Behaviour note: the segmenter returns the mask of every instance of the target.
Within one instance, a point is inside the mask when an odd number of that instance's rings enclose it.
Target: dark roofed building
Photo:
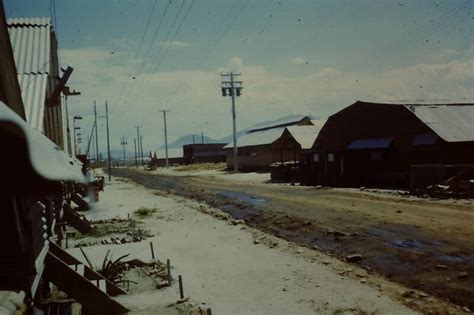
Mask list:
[[[198,144],[188,144],[183,146],[184,162],[185,164],[200,163],[220,163],[226,161],[226,153],[224,147],[228,143],[200,143]]]
[[[305,157],[305,173],[310,174],[305,180],[307,184],[334,186],[352,186],[407,187],[411,184],[418,185],[436,182],[467,165],[474,165],[474,104],[393,104],[371,103],[359,101],[329,117],[313,145],[311,154]],[[414,169],[422,165],[436,165],[445,169],[449,166],[452,172],[440,172],[446,175],[421,180]]]

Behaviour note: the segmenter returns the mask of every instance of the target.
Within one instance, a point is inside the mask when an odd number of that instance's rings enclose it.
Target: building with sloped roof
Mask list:
[[[474,104],[405,104],[373,103],[357,101],[357,102],[330,116],[312,146],[311,154],[305,156],[305,163],[301,166],[308,175],[304,180],[307,184],[334,186],[355,186],[395,187],[422,186],[438,182],[474,164]],[[437,169],[426,173],[420,170],[425,169]]]
[[[279,160],[277,156],[274,156],[274,151],[272,147],[272,144],[281,137],[286,127],[297,126],[312,125],[310,117],[305,116],[298,120],[293,120],[285,122],[280,122],[275,125],[265,126],[250,130],[237,139],[238,155],[238,165],[240,170],[268,170],[271,164]],[[232,142],[223,147],[226,151],[226,162],[228,167],[233,166],[233,144]],[[284,153],[288,155],[292,153]]]

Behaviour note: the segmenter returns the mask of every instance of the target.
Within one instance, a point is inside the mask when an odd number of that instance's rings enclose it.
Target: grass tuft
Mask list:
[[[140,208],[134,211],[134,214],[140,217],[146,217],[151,215],[157,211],[157,209],[156,208],[152,208],[140,207]]]
[[[377,315],[378,313],[378,311],[370,311],[364,310],[358,307],[348,307],[344,308],[338,308],[335,310],[334,310],[332,314],[335,315]]]

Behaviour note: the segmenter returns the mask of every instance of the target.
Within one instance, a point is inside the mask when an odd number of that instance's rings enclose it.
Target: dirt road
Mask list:
[[[355,253],[362,255],[361,265],[390,279],[448,300],[458,305],[474,309],[474,205],[463,202],[453,204],[385,195],[373,195],[329,189],[262,184],[242,183],[213,178],[178,176],[160,176],[132,170],[116,169],[115,175],[127,177],[146,187],[170,192],[203,201],[232,215],[261,230],[296,243],[328,252],[342,258]]]

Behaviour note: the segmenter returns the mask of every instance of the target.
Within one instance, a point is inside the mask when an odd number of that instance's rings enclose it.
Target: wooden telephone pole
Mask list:
[[[238,154],[236,130],[236,120],[235,97],[237,96],[241,96],[243,87],[241,86],[243,82],[241,81],[235,81],[234,77],[242,75],[239,73],[235,73],[231,72],[226,74],[221,74],[221,77],[230,78],[221,82],[222,84],[221,89],[223,97],[230,96],[232,101],[232,108],[233,130],[233,164],[234,172],[238,172]]]
[[[167,109],[158,111],[163,112],[164,124],[165,143],[165,154],[166,168],[168,168],[169,167],[168,152],[167,132],[167,125],[166,116],[166,112],[168,112],[171,110],[165,110]]]

